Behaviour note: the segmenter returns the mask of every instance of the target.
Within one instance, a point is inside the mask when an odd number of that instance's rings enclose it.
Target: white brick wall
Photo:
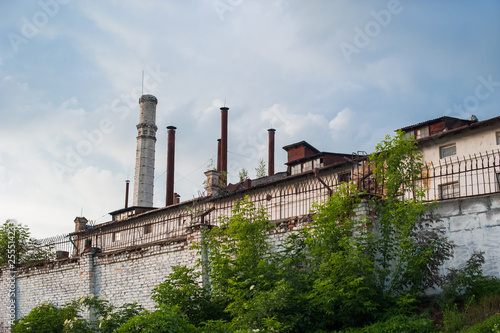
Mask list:
[[[130,302],[136,301],[147,309],[153,309],[154,303],[151,299],[151,292],[154,287],[164,281],[165,277],[171,273],[172,266],[183,265],[193,268],[201,256],[191,246],[200,240],[201,230],[194,227],[190,235],[184,240],[125,251],[92,255],[86,254],[76,259],[58,261],[40,266],[25,267],[19,270],[17,277],[18,292],[17,301],[18,314],[24,316],[34,307],[43,301],[61,305],[84,294],[92,293],[103,297],[118,306]],[[432,218],[439,221],[433,224],[444,228],[450,238],[457,246],[454,252],[455,257],[445,267],[461,267],[474,251],[485,251],[486,263],[483,268],[486,274],[500,277],[500,193],[495,195],[442,202],[432,214]],[[284,221],[276,222],[276,227],[270,234],[269,241],[277,247],[290,233],[301,228],[310,221],[311,216],[303,216]],[[8,320],[9,291],[8,272],[4,270],[0,280],[0,323],[5,324]],[[356,215],[372,218],[370,206],[365,204],[356,209]]]

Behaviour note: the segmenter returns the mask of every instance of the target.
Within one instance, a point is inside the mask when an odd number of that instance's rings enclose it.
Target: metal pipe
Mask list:
[[[167,129],[168,129],[167,158],[167,167],[166,190],[166,206],[171,206],[174,202],[174,170],[175,148],[175,134],[176,126],[168,126]]]
[[[130,181],[128,180],[124,181],[126,182],[126,186],[125,199],[125,208],[128,208],[129,194],[129,187]]]
[[[227,183],[227,163],[228,141],[228,112],[229,108],[224,106],[220,108],[221,112],[221,166],[222,178],[222,182],[225,186]]]
[[[268,136],[269,140],[268,145],[268,176],[270,176],[274,175],[274,167],[275,161],[274,163],[275,151],[275,129],[271,128],[272,129],[268,129]]]

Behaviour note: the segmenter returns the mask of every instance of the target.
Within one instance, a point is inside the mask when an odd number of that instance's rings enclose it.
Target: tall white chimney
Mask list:
[[[133,206],[153,207],[154,179],[155,149],[157,125],[155,124],[156,120],[156,112],[157,98],[152,95],[144,95],[139,98],[140,110],[139,123],[137,126],[138,132],[137,141],[136,160],[134,184],[134,193]]]

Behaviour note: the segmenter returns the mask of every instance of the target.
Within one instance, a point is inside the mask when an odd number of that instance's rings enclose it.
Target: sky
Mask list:
[[[32,235],[39,238],[64,234],[74,230],[73,220],[80,215],[99,224],[110,220],[108,213],[124,207],[125,179],[133,184],[139,104],[141,93],[155,95],[158,99],[154,207],[163,207],[165,200],[167,126],[176,126],[175,191],[188,200],[203,194],[204,173],[216,158],[217,140],[220,136],[220,106],[229,106],[228,172],[229,182],[238,182],[238,172],[245,167],[252,179],[260,159],[267,160],[267,129],[276,128],[276,172],[285,171],[286,153],[281,147],[304,140],[321,151],[348,153],[360,151],[372,152],[376,144],[396,129],[443,116],[469,119],[473,113],[481,121],[500,115],[500,1],[368,0],[364,1],[294,0],[81,1],[67,0],[42,0],[38,1],[1,1],[0,7],[0,220],[14,219],[30,228]]]

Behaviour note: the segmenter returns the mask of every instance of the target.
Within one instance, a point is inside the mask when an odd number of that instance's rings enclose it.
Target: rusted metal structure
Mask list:
[[[170,206],[170,205],[174,204],[174,179],[175,157],[175,136],[176,126],[167,126],[168,133],[167,146],[167,169],[166,174],[167,172],[166,181],[166,206]]]

